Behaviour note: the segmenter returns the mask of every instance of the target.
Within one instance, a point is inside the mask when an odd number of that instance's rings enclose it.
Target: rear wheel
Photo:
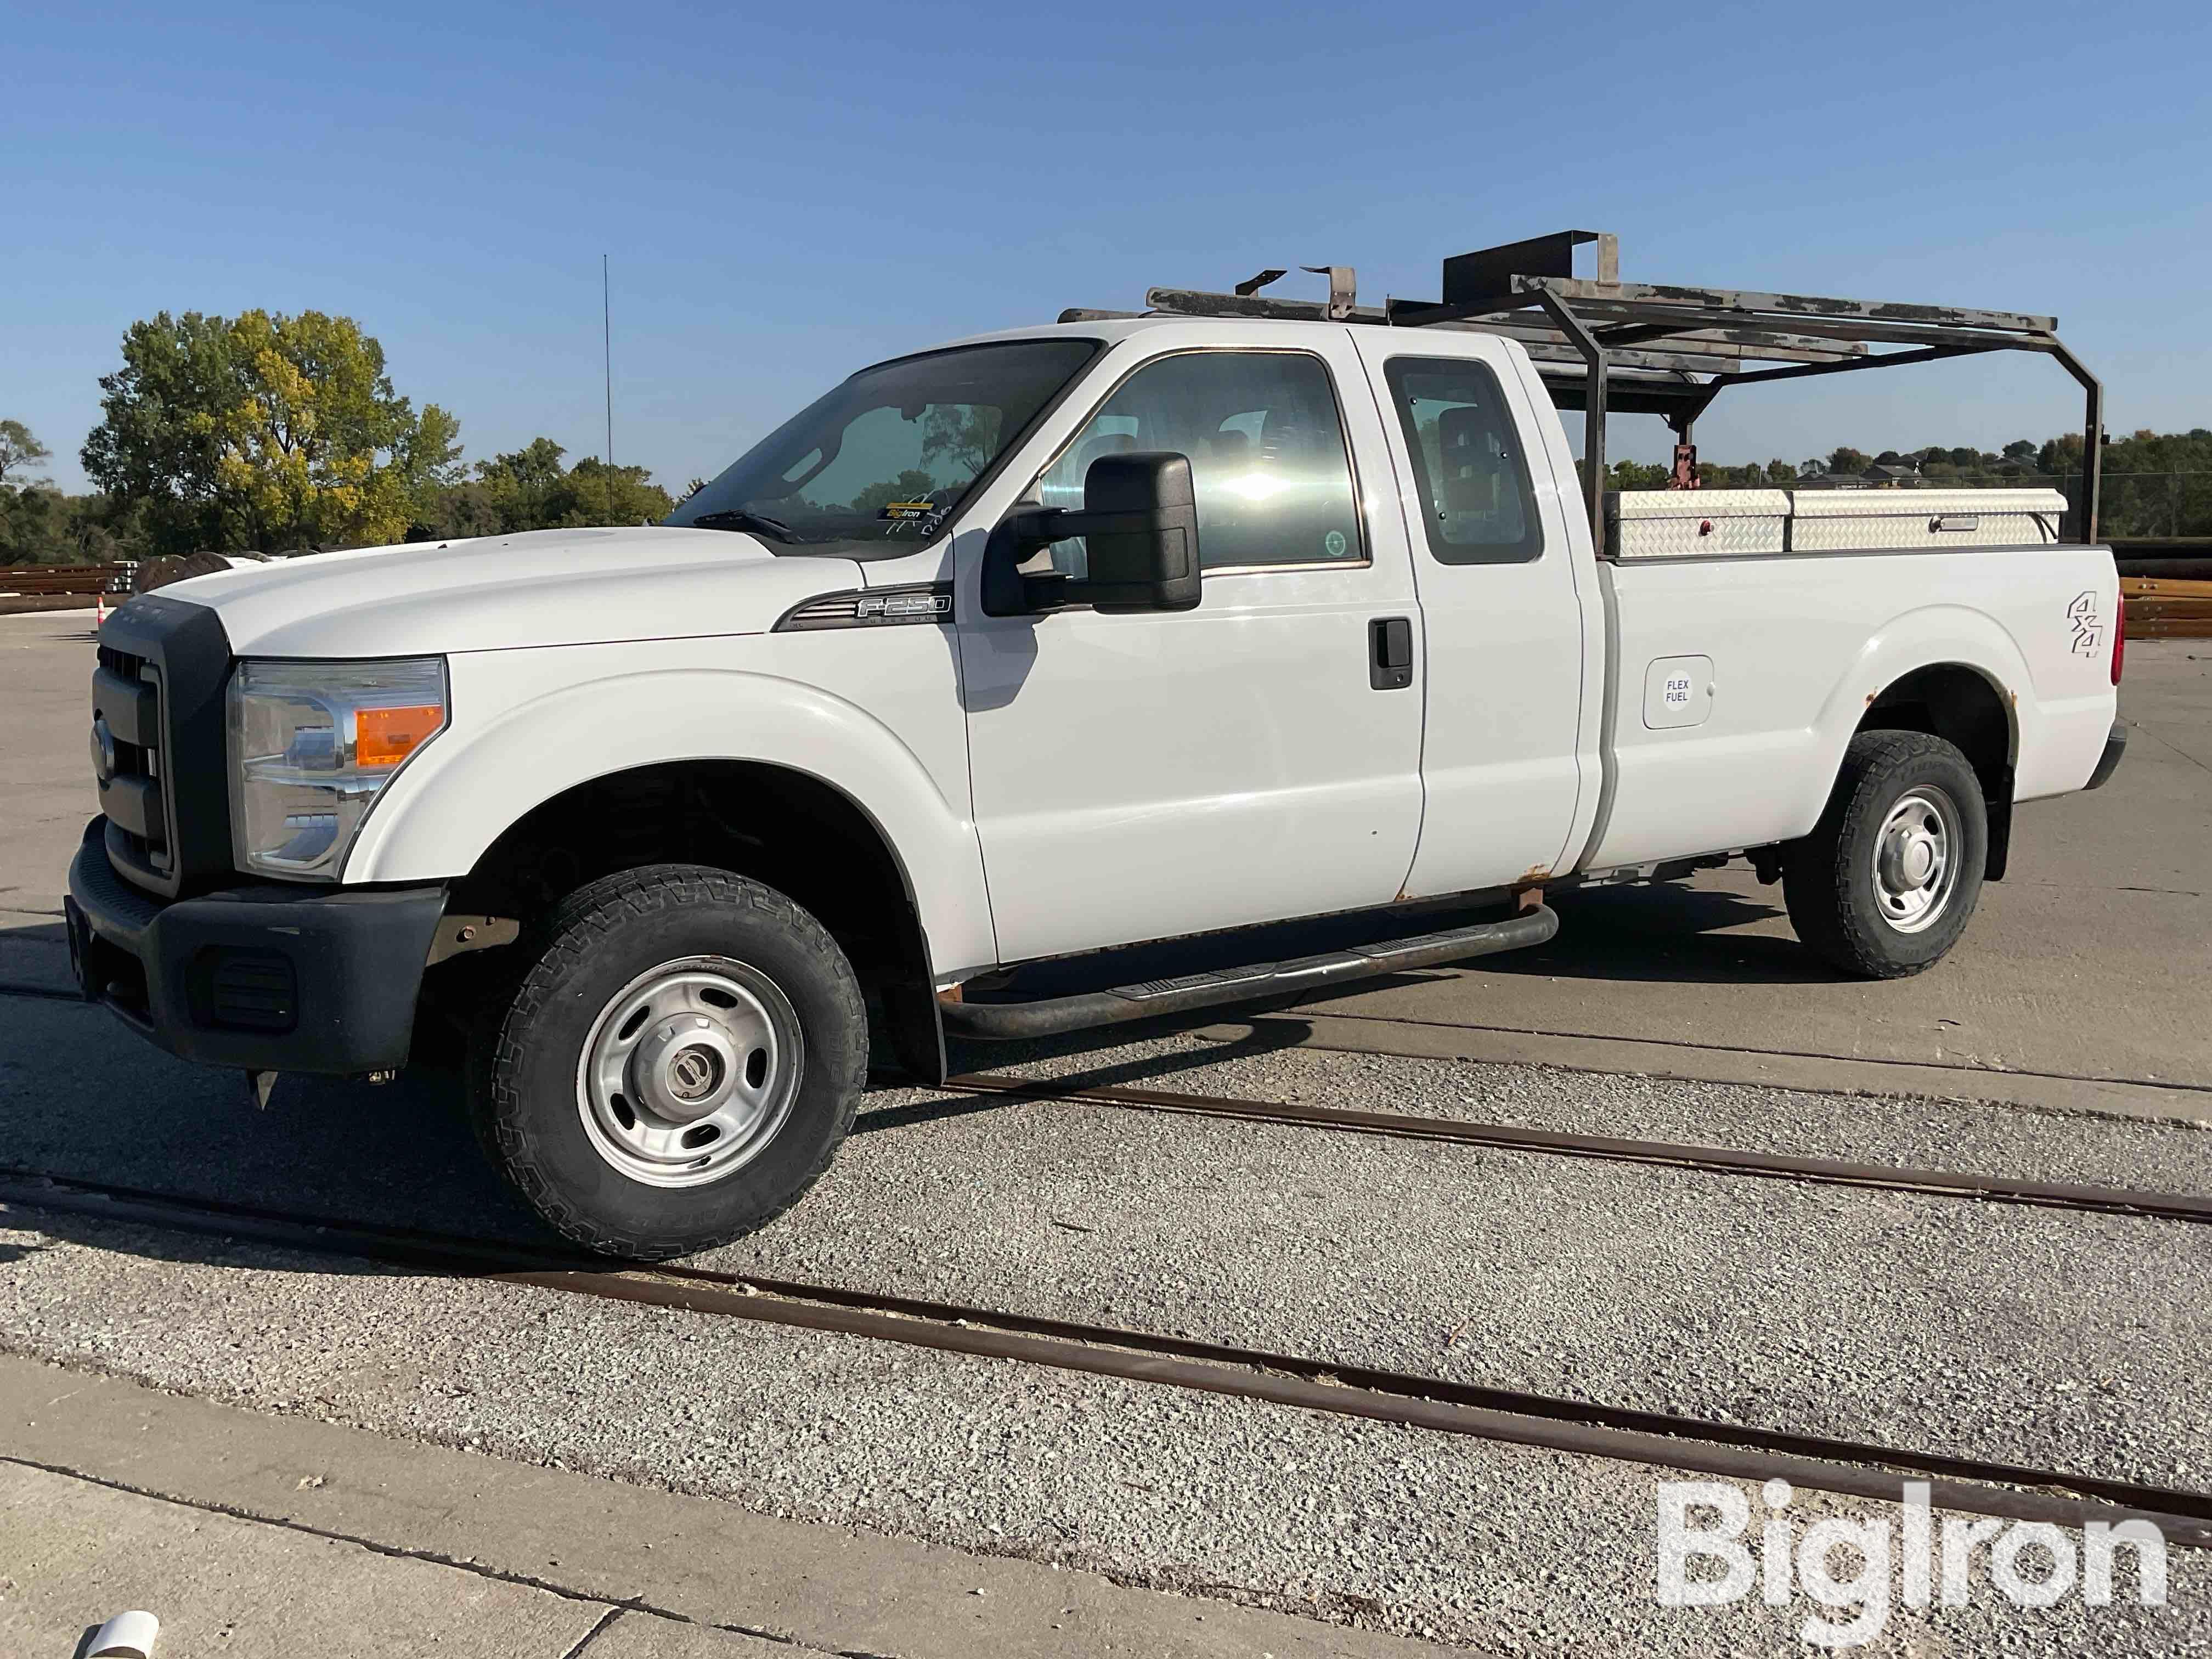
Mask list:
[[[702,866],[659,866],[621,873],[582,888],[557,908],[545,948],[478,1045],[471,1093],[487,1148],[532,1208],[566,1238],[595,1250],[653,1260],[699,1250],[754,1231],[795,1202],[823,1171],[850,1127],[866,1067],[866,1018],[856,981],[841,950],[812,917],[781,893],[743,877]]]
[[[1793,926],[1803,944],[1842,971],[1857,977],[1889,978],[1918,973],[1942,958],[1961,935],[1978,898],[1988,849],[1987,810],[1977,775],[1961,752],[1943,739],[1916,732],[1878,730],[1852,738],[1827,807],[1812,833],[1790,847],[1784,871],[1784,896]]]

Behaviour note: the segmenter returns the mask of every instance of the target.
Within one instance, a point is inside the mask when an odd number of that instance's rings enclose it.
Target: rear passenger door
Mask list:
[[[1414,617],[1404,530],[1383,471],[1379,497],[1358,466],[1379,469],[1380,420],[1345,330],[1288,324],[1239,330],[1254,348],[1164,350],[1133,361],[1036,476],[1026,498],[1052,506],[1079,506],[1088,465],[1115,450],[1172,450],[1189,457],[1196,493],[1205,597],[1193,612],[990,617],[964,609],[960,627],[975,807],[1003,962],[1391,902],[1411,863],[1420,818],[1419,669],[1377,674],[1370,649],[1377,622]],[[1050,549],[1052,563],[1073,574],[1085,568],[1079,541]]]
[[[1523,439],[1532,420],[1556,418],[1549,405],[1533,406],[1516,364],[1498,342],[1468,336],[1449,354],[1399,344],[1390,331],[1366,330],[1358,339],[1383,410],[1401,509],[1408,531],[1426,643],[1424,831],[1406,890],[1413,897],[1528,882],[1568,867],[1578,850],[1568,846],[1585,779],[1577,755],[1583,691],[1584,619],[1559,496],[1545,457]]]

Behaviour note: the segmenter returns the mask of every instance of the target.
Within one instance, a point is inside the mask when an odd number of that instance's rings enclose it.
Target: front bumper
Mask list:
[[[2127,740],[2126,728],[2124,723],[2116,719],[2110,728],[2103,751],[2098,763],[2084,787],[2089,790],[2098,789],[2111,778],[2123,757]]]
[[[94,818],[71,865],[66,909],[73,966],[84,993],[159,1046],[188,1060],[244,1069],[347,1075],[397,1068],[407,1060],[424,965],[446,902],[443,885],[354,890],[251,882],[198,896],[164,902],[117,874],[105,844],[106,819]]]

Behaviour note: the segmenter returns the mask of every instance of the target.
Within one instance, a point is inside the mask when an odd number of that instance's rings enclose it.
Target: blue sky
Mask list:
[[[1353,263],[1364,295],[1433,295],[1443,255],[1572,225],[1620,232],[1626,277],[2055,312],[2069,342],[2107,381],[2114,429],[2212,426],[2212,13],[2200,3],[1961,5],[1882,10],[1602,4],[1484,7],[946,8],[860,0],[809,7],[500,6],[19,7],[0,51],[0,131],[13,163],[0,225],[0,415],[25,420],[55,452],[55,480],[79,488],[76,457],[125,325],[158,310],[322,309],[351,314],[382,342],[399,390],[454,410],[472,459],[548,434],[580,453],[600,447],[599,254],[613,256],[616,455],[671,483],[713,472],[799,404],[862,362],[965,333],[1049,318],[1063,305],[1135,306],[1152,283],[1222,288],[1267,264]],[[2042,360],[2001,358],[1739,393],[1717,404],[1698,434],[1711,459],[1797,459],[1845,441],[1877,447],[2040,438],[2080,418],[2073,383]],[[1649,419],[1622,423],[1628,452],[1656,456],[1664,430]]]

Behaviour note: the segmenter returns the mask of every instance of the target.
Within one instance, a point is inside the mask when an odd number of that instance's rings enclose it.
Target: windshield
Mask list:
[[[847,557],[907,552],[933,535],[975,483],[1099,348],[1095,339],[1054,339],[979,345],[901,360],[860,371],[779,428],[678,507],[665,522],[670,526],[741,530],[758,535],[777,552],[833,551]]]

